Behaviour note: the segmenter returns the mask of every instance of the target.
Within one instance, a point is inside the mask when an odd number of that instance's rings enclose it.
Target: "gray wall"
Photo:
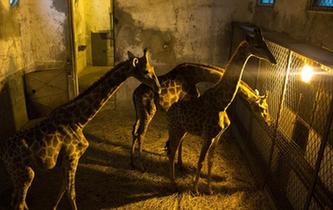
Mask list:
[[[224,65],[228,56],[229,43],[230,39],[230,24],[232,20],[241,21],[251,21],[254,10],[254,0],[240,0],[236,1],[224,0],[217,1],[211,0],[141,0],[139,1],[115,0],[115,10],[116,48],[116,61],[120,61],[126,59],[128,49],[137,55],[142,55],[142,49],[146,47],[150,48],[152,53],[152,61],[155,66],[158,75],[162,74],[168,71],[177,64],[184,62],[199,62],[220,65]],[[131,97],[131,92],[138,83],[130,79],[119,92],[120,98],[126,100]]]
[[[66,61],[67,53],[67,8],[65,0],[37,0],[21,1],[16,7],[9,7],[9,0],[0,0],[0,114],[0,134],[13,132],[1,126],[1,125],[8,124],[14,121],[15,126],[11,126],[17,129],[24,124],[27,118],[21,114],[17,115],[17,113],[22,113],[22,109],[25,109],[24,93],[23,88],[23,73],[32,72],[37,70],[54,69],[62,69]],[[6,109],[6,104],[11,104],[16,103],[11,109]],[[44,81],[40,78],[42,82],[49,83],[49,81]]]
[[[298,40],[305,41],[320,47],[326,48],[333,51],[333,16],[332,14],[309,11],[307,8],[307,3],[310,1],[300,0],[277,0],[273,8],[265,7],[256,7],[255,14],[253,20],[253,22],[259,25],[268,29],[286,33]]]

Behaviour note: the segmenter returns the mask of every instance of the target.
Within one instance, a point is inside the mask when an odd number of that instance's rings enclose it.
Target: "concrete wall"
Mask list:
[[[146,47],[150,48],[152,53],[152,61],[155,66],[158,75],[162,74],[168,71],[177,64],[184,62],[199,62],[220,65],[225,64],[228,54],[230,37],[231,21],[251,21],[254,10],[254,0],[240,0],[236,1],[224,0],[217,1],[211,0],[157,0],[153,1],[149,0],[132,1],[124,0],[115,0],[116,54],[116,61],[120,61],[126,59],[127,51],[130,50],[136,55],[142,55],[142,49]],[[131,91],[126,93],[119,92],[120,98],[125,97],[131,97],[131,92],[137,83],[131,79],[123,90]]]
[[[11,9],[7,0],[0,0],[0,79],[1,81],[10,74],[23,70],[34,70],[37,65],[54,64],[60,62],[64,63],[66,56],[66,36],[65,32],[66,20],[66,8],[62,5],[66,5],[65,0],[56,1],[54,0],[22,0],[18,6],[12,8]]]
[[[66,13],[67,15],[67,5],[65,0],[22,0],[16,7],[9,7],[9,0],[0,0],[0,85],[0,93],[3,93],[4,98],[1,98],[2,94],[0,96],[1,106],[10,102],[5,98],[6,93],[12,99],[20,98],[20,105],[15,107],[10,111],[1,112],[4,116],[0,117],[2,119],[8,119],[7,122],[0,121],[0,124],[4,124],[9,122],[11,117],[16,116],[16,112],[21,113],[21,109],[25,109],[24,92],[22,88],[23,81],[23,73],[17,74],[20,72],[30,72],[38,70],[55,69],[59,68],[63,71],[67,56],[67,38],[68,36],[66,32],[67,22]],[[7,85],[3,84],[7,81],[17,81]],[[22,122],[14,122],[18,125],[22,125]],[[21,120],[27,120],[24,116]],[[21,119],[13,119],[17,121]]]
[[[85,68],[85,67],[92,64],[92,57],[91,36],[91,32],[110,31],[110,20],[111,4],[111,0],[105,0],[85,1],[81,0],[79,1],[75,1],[74,6],[74,12],[73,14],[74,18],[75,36],[75,40],[77,45],[76,49],[77,53],[77,70],[80,75]],[[86,49],[79,51],[77,47],[80,45],[86,46]]]
[[[0,81],[4,81],[7,76],[23,69],[32,67],[34,63],[34,59],[31,53],[31,44],[32,38],[31,33],[27,33],[31,25],[29,20],[30,20],[28,8],[26,7],[10,8],[8,1],[2,0],[0,2],[0,67]]]
[[[307,6],[308,1],[302,0],[277,0],[273,8],[265,7],[256,7],[254,16],[253,21],[257,24],[268,29],[286,33],[294,38],[299,40],[308,42],[320,47],[326,48],[333,51],[333,15],[326,13],[315,12],[307,10]]]
[[[86,27],[87,47],[87,63],[88,65],[92,65],[91,41],[91,32],[95,32],[93,33],[104,31],[110,31],[110,25],[111,27],[110,18],[111,20],[110,14],[112,11],[111,4],[111,0],[99,0],[93,1],[89,0],[91,1],[86,1],[85,6]]]

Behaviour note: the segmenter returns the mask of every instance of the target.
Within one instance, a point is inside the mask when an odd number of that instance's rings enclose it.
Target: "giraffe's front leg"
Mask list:
[[[66,177],[66,171],[69,169],[65,169],[69,166],[65,165],[69,163],[68,162],[64,160],[61,162],[63,163],[62,166],[62,175],[63,179],[61,181],[61,185],[58,193],[54,204],[53,206],[53,210],[56,210],[66,190],[66,183],[64,177]]]
[[[143,139],[146,132],[150,123],[156,112],[156,107],[153,101],[141,108],[137,108],[137,119],[135,125],[133,126],[132,137],[133,138],[131,150],[131,164],[132,168],[137,168],[142,171],[146,170],[145,169],[142,163],[141,159],[142,149]],[[137,167],[134,163],[134,158],[136,142],[138,145],[138,162]]]
[[[199,159],[197,165],[197,170],[195,179],[194,184],[194,191],[197,195],[199,194],[198,185],[200,177],[201,170],[203,165],[203,162],[205,158],[207,152],[212,142],[212,139],[205,139],[201,149]]]
[[[13,199],[12,203],[14,204],[14,209],[17,210],[27,210],[29,209],[26,203],[26,199],[27,193],[30,187],[35,175],[34,172],[31,167],[21,167],[23,168],[18,167],[20,168],[14,172],[16,173],[11,175],[13,175],[14,187],[14,192]]]
[[[181,170],[185,169],[183,168],[182,153],[182,142],[180,142],[178,150],[178,159],[177,163],[180,170]]]
[[[66,145],[64,157],[64,174],[63,178],[65,181],[65,187],[66,191],[72,210],[77,210],[76,197],[75,183],[75,179],[77,168],[79,161],[80,158],[86,150],[88,148],[89,144],[82,132],[77,134],[79,137],[79,143],[72,145]],[[60,193],[60,200],[62,196]],[[62,193],[62,191],[59,192]]]
[[[72,210],[77,210],[76,198],[75,183],[75,177],[77,169],[78,161],[79,163],[79,157],[74,157],[70,159],[68,165],[69,166],[66,171],[65,174],[67,196],[71,205]]]
[[[208,176],[207,180],[208,188],[208,192],[209,194],[213,194],[213,191],[211,187],[211,171],[213,164],[214,154],[215,148],[219,141],[219,139],[222,133],[220,134],[215,138],[214,138],[212,143],[208,150],[208,155],[207,159],[208,158],[207,162],[208,166]]]
[[[185,135],[185,131],[177,129],[171,128],[169,128],[169,138],[167,142],[167,152],[169,160],[170,166],[170,179],[172,184],[176,190],[177,192],[178,190],[178,188],[175,179],[175,156],[179,145],[182,139]]]

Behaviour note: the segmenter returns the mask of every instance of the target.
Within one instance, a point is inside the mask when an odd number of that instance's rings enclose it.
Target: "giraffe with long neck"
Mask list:
[[[179,101],[199,97],[199,92],[196,86],[198,83],[203,82],[217,83],[222,77],[224,73],[224,68],[210,65],[194,63],[183,63],[178,65],[166,74],[158,76],[161,86],[161,93],[157,94],[148,86],[144,84],[139,85],[133,92],[133,102],[136,112],[136,120],[132,132],[131,164],[133,168],[143,169],[142,163],[140,162],[140,158],[142,150],[143,139],[148,127],[154,116],[157,110],[167,111],[171,105]],[[268,105],[266,101],[267,96],[265,95],[261,96],[243,81],[240,81],[239,89],[239,93],[249,104],[253,110],[261,115],[266,123],[270,124],[270,116],[268,110]],[[182,160],[181,158],[182,148],[180,144],[178,155],[178,165],[182,168]],[[138,156],[137,160],[139,164],[135,165],[135,150],[136,144],[138,147]]]
[[[224,74],[220,81],[213,87],[207,90],[204,94],[197,98],[179,102],[172,105],[167,112],[168,120],[168,128],[169,138],[166,144],[170,166],[170,177],[172,182],[176,187],[175,176],[175,154],[184,136],[188,133],[199,136],[203,138],[203,142],[197,167],[196,177],[194,184],[194,189],[198,194],[198,185],[201,169],[207,153],[208,157],[208,191],[212,193],[210,181],[211,177],[211,170],[213,163],[213,158],[214,150],[224,131],[229,127],[230,123],[226,110],[230,105],[236,95],[243,72],[247,62],[252,56],[263,59],[275,64],[276,60],[268,48],[262,37],[259,29],[255,29],[253,35],[247,37],[246,41],[242,41],[227,64]]]
[[[88,147],[89,143],[83,134],[83,128],[97,113],[112,95],[128,77],[134,77],[151,87],[157,92],[160,92],[160,85],[153,68],[149,62],[147,50],[144,50],[144,56],[139,58],[129,52],[129,59],[117,65],[89,88],[73,100],[57,108],[53,111],[43,120],[33,127],[25,130],[20,131],[12,137],[0,142],[0,155],[12,180],[14,187],[12,198],[12,205],[15,210],[21,210],[28,209],[25,199],[30,186],[34,178],[36,168],[51,169],[55,166],[58,159],[62,158],[62,166],[63,172],[61,189],[53,206],[55,210],[66,191],[72,208],[72,209],[77,210],[75,186],[75,176],[79,160],[82,155]]]

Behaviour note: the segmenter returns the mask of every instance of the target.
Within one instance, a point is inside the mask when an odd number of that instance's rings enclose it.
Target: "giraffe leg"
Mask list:
[[[218,135],[217,137],[213,139],[213,141],[208,150],[207,161],[208,167],[208,178],[207,176],[208,184],[208,190],[209,194],[213,194],[213,192],[211,186],[211,170],[213,165],[214,153],[215,148],[219,141],[219,139],[221,135]]]
[[[170,178],[173,185],[177,190],[177,185],[175,179],[175,155],[181,141],[184,136],[185,136],[186,132],[182,130],[178,130],[170,128],[169,129],[169,138],[166,144],[167,148],[167,150],[170,166]]]
[[[75,179],[78,163],[80,158],[86,150],[88,148],[89,144],[82,132],[77,135],[81,137],[80,138],[79,143],[78,143],[74,145],[67,145],[67,147],[65,150],[65,155],[63,159],[63,170],[64,168],[63,178],[62,182],[64,183],[61,187],[61,188],[59,192],[57,200],[55,204],[54,209],[57,209],[57,207],[65,191],[67,194],[67,196],[69,200],[72,210],[77,210],[76,198],[75,183]]]
[[[210,146],[212,142],[212,139],[208,139],[210,140],[204,140],[204,144],[202,146],[200,153],[199,159],[197,165],[197,170],[195,179],[194,184],[194,190],[196,194],[199,194],[198,185],[201,171],[205,157]]]
[[[178,151],[178,159],[177,164],[179,169],[181,170],[185,170],[184,165],[183,167],[182,154],[182,148],[183,140],[186,135],[186,133],[182,138],[182,139],[179,144]]]
[[[61,186],[56,198],[55,204],[53,206],[53,210],[56,210],[63,196],[66,191],[66,183],[64,179],[62,179],[61,182]],[[64,160],[61,162],[63,163],[62,168],[62,177],[66,177],[66,171],[65,167],[69,167],[65,164],[69,163]]]
[[[67,196],[71,205],[72,209],[73,210],[77,210],[76,200],[75,183],[75,176],[77,168],[77,166],[79,162],[79,158],[75,157],[75,158],[69,160],[67,169],[65,173],[66,179],[66,186]]]
[[[178,152],[178,159],[177,163],[180,170],[183,170],[183,166],[182,155],[182,140],[179,145]]]
[[[136,168],[134,162],[135,156],[134,158],[136,142],[138,145],[138,159],[139,163],[137,167],[144,172],[144,168],[141,162],[142,146],[142,141],[145,134],[151,121],[153,118],[156,112],[156,107],[153,101],[149,101],[151,102],[149,104],[145,104],[144,107],[138,108],[137,109],[138,105],[136,106],[137,110],[137,119],[135,125],[133,126],[132,137],[133,138],[131,150],[131,164],[132,168]]]
[[[13,199],[16,199],[12,201],[15,210],[27,210],[29,209],[26,203],[26,199],[27,193],[29,189],[34,178],[35,174],[31,167],[22,167],[22,169],[20,169],[16,170],[14,176],[13,175],[14,183],[14,192]]]
[[[133,127],[132,134],[132,142],[130,158],[131,158],[130,160],[130,164],[133,169],[135,168],[134,160],[135,158],[134,159],[135,152],[135,148],[138,138],[138,133],[137,129],[140,124],[140,119],[138,119],[138,116],[136,120],[136,121]]]

